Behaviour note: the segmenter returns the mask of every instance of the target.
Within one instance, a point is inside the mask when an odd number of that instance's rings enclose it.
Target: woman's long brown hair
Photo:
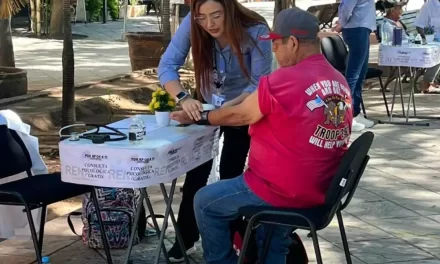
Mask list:
[[[235,53],[242,71],[249,80],[250,75],[246,68],[241,50],[241,45],[247,38],[246,30],[251,27],[257,24],[262,24],[267,25],[266,21],[262,16],[238,3],[238,0],[191,0],[191,41],[193,61],[195,73],[196,90],[197,96],[201,101],[202,98],[201,93],[201,89],[209,90],[211,85],[211,79],[213,64],[213,54],[212,50],[214,39],[200,25],[195,22],[195,19],[198,15],[199,7],[204,3],[208,1],[214,1],[220,3],[224,9],[224,13],[225,33],[228,39],[228,42],[231,47],[231,51]]]

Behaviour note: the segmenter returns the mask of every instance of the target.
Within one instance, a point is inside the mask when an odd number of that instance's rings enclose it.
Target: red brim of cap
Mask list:
[[[280,39],[284,38],[280,35],[276,33],[270,32],[272,33],[270,33],[267,35],[263,35],[258,38],[261,40],[271,40]]]

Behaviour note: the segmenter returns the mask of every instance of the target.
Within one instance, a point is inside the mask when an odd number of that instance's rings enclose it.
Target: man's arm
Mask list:
[[[338,23],[342,29],[347,23],[348,23],[350,18],[351,18],[352,14],[354,8],[358,2],[358,0],[345,0],[341,2],[339,6],[338,19]]]
[[[258,98],[258,90],[249,95],[241,104],[234,106],[220,109],[209,112],[208,121],[214,126],[239,126],[250,125],[255,123],[259,121],[263,116],[260,110]]]

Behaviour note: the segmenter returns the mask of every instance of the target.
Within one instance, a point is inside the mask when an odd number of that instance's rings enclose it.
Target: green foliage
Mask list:
[[[101,14],[102,14],[103,0],[86,0],[86,9],[89,13],[89,17],[91,21],[98,21]]]
[[[424,28],[425,35],[433,35],[435,31],[434,27],[432,26]]]
[[[119,18],[119,7],[118,0],[106,0],[108,1],[107,4],[110,15],[113,20],[115,20]]]
[[[103,0],[86,0],[86,9],[89,13],[90,15],[90,19],[93,21],[98,21],[100,16],[102,16],[102,14]],[[117,0],[107,0],[107,7],[110,14],[110,17],[114,20],[115,20],[119,18],[119,1]]]

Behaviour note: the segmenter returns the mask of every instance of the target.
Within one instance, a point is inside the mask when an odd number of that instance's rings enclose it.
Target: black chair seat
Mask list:
[[[61,173],[54,173],[50,174],[37,175],[8,183],[0,185],[0,191],[20,193],[27,203],[34,205],[44,204],[47,205],[80,195],[91,191],[92,187],[88,186],[65,183],[61,181]],[[2,204],[12,204],[23,205],[22,201],[15,196],[0,194],[0,200]]]
[[[374,68],[368,68],[367,74],[366,75],[366,79],[379,78],[382,76],[383,72],[384,71]]]
[[[310,225],[303,217],[307,218],[308,220],[312,222],[317,230],[325,228],[328,221],[331,209],[326,206],[322,206],[318,207],[303,209],[277,208],[270,206],[246,206],[239,209],[241,215],[248,219],[249,219],[258,213],[265,211],[275,212],[296,213],[304,217],[297,216],[287,215],[274,215],[266,214],[262,215],[258,220],[260,222],[274,222],[276,223],[294,226],[304,229],[309,229]]]

